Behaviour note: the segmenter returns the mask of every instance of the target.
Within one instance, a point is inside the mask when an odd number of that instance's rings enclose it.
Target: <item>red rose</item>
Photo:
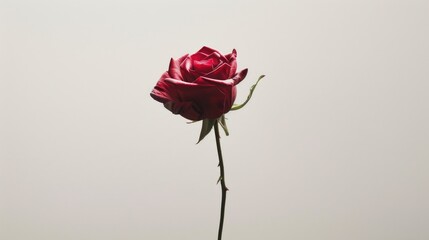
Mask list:
[[[168,71],[163,74],[152,91],[151,94],[152,98],[164,104],[164,106],[174,114],[179,114],[187,119],[196,121],[206,119],[217,119],[230,110],[236,98],[236,85],[245,78],[247,72],[247,68],[237,73],[236,53],[235,49],[229,54],[223,55],[216,50],[207,47],[203,47],[197,52],[191,55],[187,54],[176,60],[171,59]]]

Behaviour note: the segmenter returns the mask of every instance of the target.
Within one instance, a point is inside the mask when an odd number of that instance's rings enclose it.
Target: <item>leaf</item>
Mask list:
[[[227,137],[228,135],[229,137],[229,133],[226,123],[225,115],[223,115],[218,119],[220,120],[219,123],[220,125],[223,129]]]
[[[253,92],[255,89],[260,80],[265,77],[265,75],[261,75],[258,79],[256,83],[255,84],[251,86],[249,94],[245,102],[241,104],[233,104],[232,109],[231,107],[232,112],[234,110],[238,110],[245,106],[248,103],[252,96]]]
[[[202,120],[202,126],[198,142],[197,143],[197,144],[205,138],[210,132],[214,125],[214,123],[218,120],[216,119],[206,119]]]

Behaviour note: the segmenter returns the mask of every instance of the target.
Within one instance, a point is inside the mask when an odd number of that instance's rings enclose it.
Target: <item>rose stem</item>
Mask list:
[[[228,190],[225,183],[225,175],[223,161],[221,146],[220,141],[220,137],[218,124],[218,120],[216,120],[214,124],[215,135],[217,148],[218,156],[219,160],[220,176],[219,181],[220,179],[222,193],[221,200],[221,209],[219,226],[218,235],[218,240],[222,240],[222,236],[224,217],[225,209],[226,197],[226,193]]]

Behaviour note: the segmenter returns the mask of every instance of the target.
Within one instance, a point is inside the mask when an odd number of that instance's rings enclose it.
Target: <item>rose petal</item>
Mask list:
[[[204,104],[202,106],[203,109],[211,109],[210,113],[205,113],[205,115],[212,119],[220,117],[223,114],[228,112],[231,108],[234,101],[236,97],[236,90],[234,85],[234,81],[232,79],[222,80],[214,79],[206,77],[199,77],[195,82],[196,84],[203,85],[207,85],[211,86],[217,90],[217,96],[215,92],[210,93],[214,97],[209,98],[205,97],[208,101]],[[223,96],[223,99],[220,97]]]
[[[233,49],[232,53],[227,55],[226,57],[228,58],[229,63],[231,66],[229,76],[229,78],[231,78],[236,74],[237,68],[237,63],[236,61],[237,53],[235,49]]]
[[[168,72],[171,78],[179,79],[181,80],[183,79],[182,76],[180,68],[180,64],[179,61],[175,60],[172,58],[171,58],[169,66]]]
[[[222,80],[206,77],[199,77],[195,82],[194,80],[194,84],[203,85],[215,86],[217,85],[234,86],[235,84],[233,79],[230,79]]]
[[[190,55],[190,59],[193,61],[197,61],[205,59],[208,55],[204,53],[201,52],[197,52],[197,53]]]
[[[192,64],[191,61],[190,57],[189,56],[185,58],[180,65],[180,69],[182,76],[183,80],[187,82],[193,82],[195,79],[191,73],[190,74]]]
[[[176,60],[179,64],[180,65],[183,61],[189,57],[189,54],[187,54],[183,56]]]
[[[164,80],[170,77],[168,73],[169,72],[165,72],[160,78],[156,85],[150,94],[152,98],[159,102],[164,103],[168,101],[170,101],[177,98],[176,94],[172,91],[171,90],[168,83]]]
[[[226,63],[223,63],[211,72],[206,75],[205,76],[205,77],[217,79],[224,80],[230,78],[230,76],[229,75],[231,66],[230,65]]]
[[[175,60],[173,58],[170,60],[169,69],[168,71],[171,78],[174,78],[183,80],[181,68],[181,64],[188,58],[189,54],[187,54]]]
[[[213,70],[213,66],[215,66],[218,64],[214,65],[215,60],[213,59],[206,59],[208,60],[193,61],[193,68],[194,70],[203,74],[204,74]]]
[[[232,79],[234,81],[234,85],[236,85],[240,83],[246,76],[248,71],[247,67],[246,69],[244,69],[238,73],[236,74],[235,75]]]
[[[234,96],[233,95],[234,81],[231,79],[225,81],[221,80],[200,77],[193,83],[182,82],[168,78],[165,81],[180,96],[178,100],[173,102],[193,102],[197,106],[196,109],[200,109],[201,113],[201,119],[214,119],[229,111],[232,106]]]
[[[219,53],[217,50],[210,48],[206,46],[204,46],[197,52],[203,53],[207,55],[209,55],[214,52],[218,52]]]
[[[216,65],[220,63],[221,62],[228,62],[227,58],[219,53],[220,52],[213,52],[213,53],[209,55],[204,59],[216,59]]]
[[[201,116],[201,111],[197,105],[195,103],[191,102],[178,102],[171,101],[164,103],[164,107],[169,110],[174,114],[179,114],[184,117],[190,120],[197,121],[202,119]]]
[[[230,62],[229,76],[227,77],[231,78],[236,74],[237,68],[237,62],[234,60]]]
[[[234,60],[237,56],[237,53],[235,49],[234,49],[231,51],[233,52],[226,55],[224,56],[229,60],[227,61],[231,61],[232,57]]]

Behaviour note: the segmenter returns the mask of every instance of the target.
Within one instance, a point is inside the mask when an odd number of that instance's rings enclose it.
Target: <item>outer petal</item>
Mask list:
[[[183,61],[189,57],[189,54],[187,54],[183,56],[176,60],[179,64],[180,65]]]
[[[240,83],[246,76],[248,71],[247,67],[246,69],[244,69],[238,73],[234,75],[234,77],[232,78],[234,82],[234,85],[236,85]]]
[[[234,59],[238,56],[237,55],[236,49],[233,49],[232,52],[224,56],[230,61],[233,57]]]
[[[164,107],[169,110],[174,114],[179,114],[186,118],[190,120],[195,120],[193,121],[201,120],[201,110],[199,110],[197,105],[193,102],[189,101],[182,101],[180,96],[175,90],[175,85],[165,79],[161,79],[157,84],[153,90],[151,94],[152,98],[164,104]]]
[[[201,116],[201,111],[195,103],[191,102],[186,102],[170,101],[165,103],[164,102],[164,107],[169,110],[174,114],[179,114],[184,117],[190,120],[197,121],[203,119]]]
[[[196,99],[194,95],[200,91],[200,90],[211,86],[206,85],[198,86],[197,84],[185,82],[180,80],[169,78],[168,71],[162,75],[160,79],[151,93],[152,98],[164,104],[164,106],[174,114],[179,114],[188,119],[197,121],[203,119],[202,114],[203,112],[198,104],[198,101],[192,99]]]
[[[171,78],[179,79],[183,80],[182,74],[180,68],[180,62],[171,58],[169,66],[168,72]]]
[[[170,101],[175,98],[174,93],[175,92],[171,92],[168,85],[165,81],[165,79],[170,77],[168,73],[169,72],[165,72],[160,78],[156,85],[150,94],[153,99],[159,102],[164,103],[168,101]]]
[[[233,101],[232,97],[234,85],[234,81],[231,79],[225,81],[201,77],[193,83],[181,82],[180,81],[168,78],[164,82],[171,86],[178,95],[178,99],[173,102],[193,102],[193,108],[196,112],[200,111],[200,119],[214,119],[219,117],[230,110]],[[190,116],[186,115],[186,112],[182,109],[181,115],[189,119],[190,119]],[[176,107],[176,112],[178,112],[179,107]]]
[[[223,80],[206,77],[200,77],[193,83],[200,85],[220,86],[234,86],[235,84],[235,83],[233,79],[229,79]]]
[[[233,49],[232,53],[231,53],[227,55],[226,56],[231,67],[230,69],[229,78],[231,78],[236,74],[237,68],[237,63],[236,61],[237,53],[235,49]]]
[[[212,92],[208,95],[205,96],[205,101],[202,107],[205,111],[206,118],[214,119],[219,117],[230,110],[235,99],[235,88],[233,79],[223,80],[213,79],[205,77],[201,77],[194,81],[198,84],[209,84],[213,86]],[[213,97],[206,97],[211,96]]]
[[[184,81],[189,82],[193,82],[196,78],[191,74],[192,62],[191,58],[188,56],[181,62],[180,66],[180,70]]]

